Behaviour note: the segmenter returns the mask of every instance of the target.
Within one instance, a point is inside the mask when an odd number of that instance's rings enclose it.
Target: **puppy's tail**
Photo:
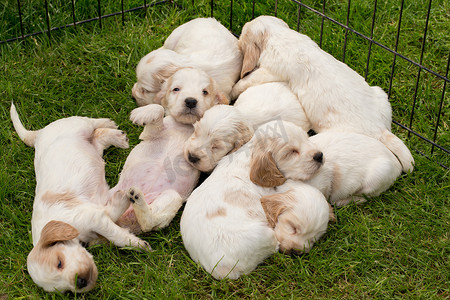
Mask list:
[[[403,172],[412,172],[414,167],[414,160],[409,150],[402,140],[395,135],[391,132],[387,130],[385,130],[380,137],[380,141],[397,157],[401,164]]]
[[[26,129],[23,125],[20,120],[14,104],[12,103],[11,105],[10,114],[14,127],[17,133],[23,142],[27,145],[31,147],[33,147],[36,139],[37,133],[37,131],[31,131]]]

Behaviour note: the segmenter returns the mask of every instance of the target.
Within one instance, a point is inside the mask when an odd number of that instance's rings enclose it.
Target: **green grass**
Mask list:
[[[92,246],[89,250],[94,256],[99,270],[97,287],[88,294],[48,294],[34,284],[27,273],[26,258],[31,248],[31,228],[30,223],[35,184],[33,163],[34,151],[22,142],[14,131],[9,118],[10,102],[14,101],[25,126],[37,130],[57,119],[74,115],[111,118],[129,135],[131,147],[138,143],[138,136],[141,130],[128,120],[129,112],[136,106],[130,99],[130,90],[135,81],[134,68],[141,57],[159,46],[175,27],[194,17],[209,15],[209,1],[196,1],[192,8],[186,0],[184,10],[167,4],[149,9],[146,16],[141,12],[127,14],[124,27],[120,16],[104,20],[101,30],[96,22],[52,33],[51,41],[44,35],[0,46],[0,123],[1,129],[0,190],[0,299],[29,298],[107,298],[111,299],[176,298],[394,298],[437,299],[450,297],[449,191],[450,187],[449,172],[433,160],[449,165],[449,156],[438,151],[431,155],[429,145],[414,136],[407,140],[405,131],[394,125],[393,130],[413,149],[417,149],[432,157],[431,161],[413,152],[417,166],[413,173],[399,178],[393,187],[381,195],[360,206],[350,205],[335,211],[338,219],[308,255],[299,256],[273,255],[249,275],[234,281],[227,280],[217,281],[192,261],[183,246],[179,230],[180,212],[169,228],[141,236],[156,250],[152,253],[142,253],[105,245]],[[449,2],[436,0],[433,4],[433,11],[423,64],[444,75],[449,49]],[[442,90],[442,82],[422,71],[413,129],[431,139]],[[391,101],[395,120],[408,125],[418,68],[397,58]],[[418,61],[427,5],[419,1],[406,1],[399,52]],[[378,1],[375,40],[394,48],[399,5],[386,0]],[[388,89],[393,56],[374,45],[368,79],[370,83]],[[365,72],[368,42],[349,33],[346,62],[361,74]],[[352,1],[350,26],[369,36],[373,4],[362,1]],[[15,20],[15,1],[0,0],[0,40],[20,34],[20,27],[11,25]],[[325,22],[322,47],[341,60],[344,35],[344,30],[329,22]],[[129,150],[111,148],[105,152],[107,178],[111,186],[115,184]],[[299,30],[319,41],[321,19],[314,14],[301,9]],[[243,24],[251,18],[252,2],[233,3],[233,31],[239,33]],[[35,7],[24,8],[24,20],[35,22],[27,24],[27,30],[35,31],[46,27],[43,17],[38,17],[43,8],[40,1],[34,1]],[[71,21],[64,1],[48,1],[52,3],[52,26],[59,26]],[[437,138],[438,143],[449,149],[448,90]],[[297,7],[288,1],[278,1],[278,15],[296,29]],[[347,1],[327,1],[327,14],[345,24]],[[96,16],[96,1],[76,1],[78,19]],[[229,2],[215,6],[214,13],[225,25],[229,25]],[[274,5],[257,2],[254,15],[273,14]],[[120,4],[104,2],[104,13],[120,10]],[[321,12],[321,2],[304,1]],[[125,1],[126,9],[141,3],[131,0]]]

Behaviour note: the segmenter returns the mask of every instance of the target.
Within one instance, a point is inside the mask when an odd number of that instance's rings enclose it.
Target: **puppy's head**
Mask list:
[[[300,180],[307,180],[315,174],[324,162],[323,154],[313,143],[309,141],[307,133],[299,127],[289,122],[276,120],[269,122],[259,127],[255,133],[251,141],[252,152],[251,156],[250,177],[253,183],[265,187],[274,187],[283,184],[287,179]]]
[[[160,99],[155,97],[161,90],[163,83],[179,69],[181,64],[179,60],[179,55],[173,51],[166,49],[157,49],[148,54],[141,59],[136,68],[137,81],[132,88],[132,96],[135,100],[138,106],[143,106],[149,104],[160,104]]]
[[[194,124],[194,132],[190,138],[185,142],[184,153],[185,159],[194,167],[203,172],[209,172],[213,170],[222,157],[237,150],[244,144],[250,140],[254,132],[235,107],[224,105],[217,105],[206,111],[202,118]]]
[[[217,104],[229,104],[229,100],[217,88],[215,81],[205,72],[196,68],[183,68],[176,71],[163,85],[162,89],[157,95],[155,99],[160,100],[162,106],[166,107],[170,115],[177,121],[184,124],[192,124],[199,120],[208,109]]]
[[[243,28],[239,38],[238,45],[243,54],[243,64],[241,72],[241,79],[257,68],[259,59],[266,45],[267,40],[271,33],[271,29],[278,27],[284,27],[288,28],[288,25],[280,19],[270,16],[260,16],[251,21],[246,23]]]
[[[315,188],[307,186],[299,189],[294,189],[287,192],[268,196],[261,198],[261,203],[263,207],[270,225],[274,229],[276,237],[280,244],[280,251],[287,253],[294,252],[298,254],[308,252],[314,244],[326,231],[329,220],[332,220],[335,216],[330,214],[329,205],[322,193]]]
[[[87,292],[93,288],[97,280],[98,272],[92,256],[85,248],[81,246],[79,242],[76,238],[79,233],[75,228],[66,223],[58,221],[51,221],[43,227],[40,239],[28,256],[27,261],[27,265],[28,271],[34,282],[45,290],[51,292],[56,290],[62,292],[68,291],[79,292]]]

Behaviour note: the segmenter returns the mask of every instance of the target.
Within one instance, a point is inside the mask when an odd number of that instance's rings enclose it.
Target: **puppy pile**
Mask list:
[[[335,219],[332,207],[364,202],[369,197],[378,195],[390,187],[401,173],[413,171],[414,159],[405,144],[391,132],[391,108],[386,94],[380,87],[370,87],[360,75],[322,50],[308,37],[290,29],[285,22],[274,17],[260,16],[244,25],[239,40],[213,18],[199,18],[182,25],[173,31],[162,46],[142,58],[136,69],[137,80],[131,92],[138,106],[131,113],[130,120],[143,128],[139,143],[129,154],[116,186],[110,189],[106,183],[102,152],[109,146],[128,148],[128,138],[111,120],[74,117],[58,120],[38,131],[27,131],[20,122],[15,106],[11,105],[11,118],[18,135],[27,145],[35,147],[36,192],[32,220],[33,248],[28,257],[28,270],[34,282],[48,291],[88,291],[94,287],[98,272],[92,257],[81,244],[105,238],[120,247],[131,246],[150,252],[151,246],[134,235],[167,227],[185,202],[180,227],[184,245],[192,258],[216,278],[237,278],[254,270],[265,258],[278,251],[285,253],[307,253],[326,231],[329,221]],[[197,188],[200,172],[211,173]],[[229,100],[237,100],[232,107]],[[310,137],[308,131],[318,133]]]

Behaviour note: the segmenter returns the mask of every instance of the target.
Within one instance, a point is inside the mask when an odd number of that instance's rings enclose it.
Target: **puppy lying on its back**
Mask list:
[[[132,89],[132,95],[139,106],[156,103],[161,104],[155,97],[160,90],[164,82],[180,68],[189,67],[196,68],[205,71],[211,79],[215,80],[219,90],[228,98],[233,86],[238,79],[242,64],[242,54],[238,47],[236,37],[214,18],[197,18],[177,27],[169,36],[162,47],[151,52],[142,58],[136,68],[137,81]]]
[[[14,105],[12,105],[10,114],[15,129],[19,136],[27,145],[35,148],[36,192],[31,223],[32,227],[33,248],[27,259],[28,271],[34,282],[47,291],[66,291],[87,292],[95,286],[98,272],[92,257],[80,243],[90,241],[101,235],[120,247],[131,246],[149,250],[148,244],[114,223],[128,207],[129,191],[111,192],[105,180],[104,163],[102,158],[103,150],[112,145],[122,148],[128,148],[128,140],[125,134],[117,128],[114,122],[108,119],[94,119],[82,117],[72,117],[58,120],[37,131],[26,130],[21,123]]]

